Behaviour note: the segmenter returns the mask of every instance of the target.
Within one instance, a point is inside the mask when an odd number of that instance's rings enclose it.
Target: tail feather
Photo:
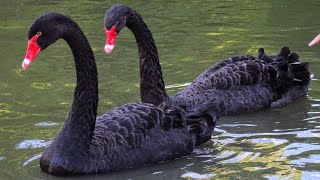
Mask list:
[[[289,57],[290,52],[289,47],[285,46],[283,47],[282,47],[279,53],[275,56],[276,58],[281,57],[283,57],[285,59]]]
[[[305,62],[303,63],[293,63],[289,64],[291,71],[293,75],[293,81],[298,84],[302,85],[306,85],[309,84],[310,80],[310,79],[309,63]]]
[[[272,65],[277,69],[277,84],[278,88],[277,89],[282,93],[285,91],[289,90],[291,87],[299,85],[300,86],[305,86],[309,84],[310,82],[309,62],[302,63],[298,62],[291,63],[285,62],[280,62],[282,63],[277,63]]]
[[[265,53],[264,49],[263,48],[259,48],[258,51],[258,55],[256,59],[257,60],[261,60],[267,63],[269,63],[273,62],[273,59],[266,54]]]
[[[257,55],[256,60],[261,60],[267,63],[276,62],[280,62],[286,59],[288,59],[289,55],[290,55],[290,51],[288,47],[284,46],[285,47],[282,47],[280,51],[277,55],[273,56],[273,55],[268,56],[265,52],[263,48],[259,48],[258,51],[258,57]]]
[[[291,63],[299,62],[299,58],[300,58],[299,54],[295,52],[293,52],[289,55],[288,60],[288,62]]]
[[[197,134],[196,135],[196,145],[199,145],[204,143],[210,140],[211,136],[217,121],[221,115],[225,110],[225,106],[223,101],[219,99],[214,99],[209,102],[205,103],[204,103],[188,112],[187,111],[186,118],[186,122],[188,126],[189,132]]]
[[[268,56],[265,52],[263,48],[258,49],[258,55],[256,59],[256,60],[260,60],[264,61],[269,64],[269,63],[273,66],[276,71],[276,78],[279,82],[278,83],[280,88],[287,87],[289,88],[292,84],[306,85],[309,83],[310,79],[309,64],[308,62],[302,63],[300,63],[299,59],[300,57],[298,53],[294,52],[291,53],[288,47],[284,46],[277,55],[273,56],[272,55]]]
[[[258,50],[258,54],[257,59],[260,59],[265,55],[264,48],[259,48]]]

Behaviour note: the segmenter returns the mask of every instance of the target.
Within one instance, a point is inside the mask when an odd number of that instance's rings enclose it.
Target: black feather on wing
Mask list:
[[[110,147],[106,148],[108,149],[124,144],[130,145],[132,148],[136,148],[142,144],[146,137],[147,131],[156,126],[160,126],[165,118],[164,112],[159,108],[150,104],[136,102],[138,103],[131,103],[118,107],[98,118],[97,117],[95,133],[92,141],[98,143],[102,143]],[[109,134],[107,136],[102,134]]]

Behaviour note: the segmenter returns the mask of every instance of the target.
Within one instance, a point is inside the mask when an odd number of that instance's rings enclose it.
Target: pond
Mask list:
[[[318,79],[320,70],[320,47],[308,48],[307,44],[316,35],[320,33],[320,2],[311,0],[286,0],[282,1],[274,0],[233,0],[219,1],[200,0],[188,1],[130,1],[120,1],[140,12],[153,34],[158,48],[165,83],[169,94],[174,94],[182,89],[209,66],[228,57],[241,54],[257,54],[258,47],[263,47],[268,54],[276,54],[282,46],[289,46],[291,50],[299,52],[301,60],[310,62],[313,75],[308,95],[283,108],[269,109],[259,112],[221,117],[210,142],[196,148],[192,155],[173,161],[103,175],[87,176],[82,178],[103,179],[208,179],[214,178],[233,179],[320,179],[320,90],[320,83]],[[73,64],[71,51],[64,41],[60,40],[38,56],[36,62],[25,72],[20,67],[26,51],[28,29],[35,18],[46,12],[56,11],[72,17],[81,27],[88,39],[94,51],[98,68],[100,98],[98,114],[129,102],[139,101],[139,69],[137,47],[132,33],[126,27],[119,36],[113,54],[107,56],[103,50],[105,39],[103,28],[103,18],[105,11],[118,1],[86,1],[82,0],[70,1],[49,1],[24,0],[10,1],[0,1],[0,63],[0,179],[56,179],[40,171],[39,160],[42,152],[51,142],[61,129],[67,116],[71,105],[75,83],[75,70]]]

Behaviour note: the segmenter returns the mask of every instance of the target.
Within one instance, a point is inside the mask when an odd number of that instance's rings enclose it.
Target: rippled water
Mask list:
[[[195,77],[212,64],[227,57],[240,54],[256,54],[258,47],[264,47],[267,53],[276,53],[284,44],[301,54],[301,59],[311,62],[313,77],[308,95],[283,108],[262,111],[254,113],[222,117],[210,141],[196,149],[192,155],[178,160],[154,165],[112,173],[107,175],[88,176],[95,179],[177,179],[182,178],[193,179],[227,178],[234,179],[320,179],[320,119],[319,64],[320,47],[309,48],[305,45],[320,31],[319,16],[320,3],[312,0],[303,1],[293,0],[279,1],[229,0],[227,1],[172,1],[168,2],[156,1],[127,1],[127,5],[132,7],[142,14],[154,35],[160,55],[164,77],[169,93],[174,94],[189,84]],[[91,44],[95,54],[99,72],[100,93],[99,114],[109,109],[127,102],[139,100],[138,58],[136,45],[132,34],[127,29],[122,31],[117,41],[117,45],[112,55],[106,56],[103,50],[105,39],[102,23],[104,12],[117,1],[102,2],[98,1],[26,1],[0,1],[0,63],[0,179],[56,179],[40,171],[39,159],[44,148],[49,145],[62,127],[71,103],[74,85],[74,71],[71,53],[65,42],[59,41],[40,54],[27,72],[20,69],[27,43],[26,39],[28,29],[34,18],[48,11],[55,11],[69,15],[81,26]]]

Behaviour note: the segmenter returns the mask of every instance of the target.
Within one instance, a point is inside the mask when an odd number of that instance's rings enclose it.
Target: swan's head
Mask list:
[[[106,41],[105,47],[104,49],[107,54],[111,53],[114,47],[116,38],[122,29],[122,28],[126,26],[126,20],[128,15],[131,10],[130,8],[124,5],[119,4],[112,6],[106,13],[104,19],[104,28],[107,40]]]
[[[41,16],[34,21],[29,30],[28,37],[28,44],[26,54],[22,64],[22,69],[27,69],[34,60],[40,51],[46,49],[49,45],[53,43],[61,37],[62,37],[62,29],[66,27],[61,23],[61,19],[66,17],[60,14],[56,13],[48,13]]]
[[[320,34],[317,36],[308,44],[310,47],[315,45],[320,42]]]

